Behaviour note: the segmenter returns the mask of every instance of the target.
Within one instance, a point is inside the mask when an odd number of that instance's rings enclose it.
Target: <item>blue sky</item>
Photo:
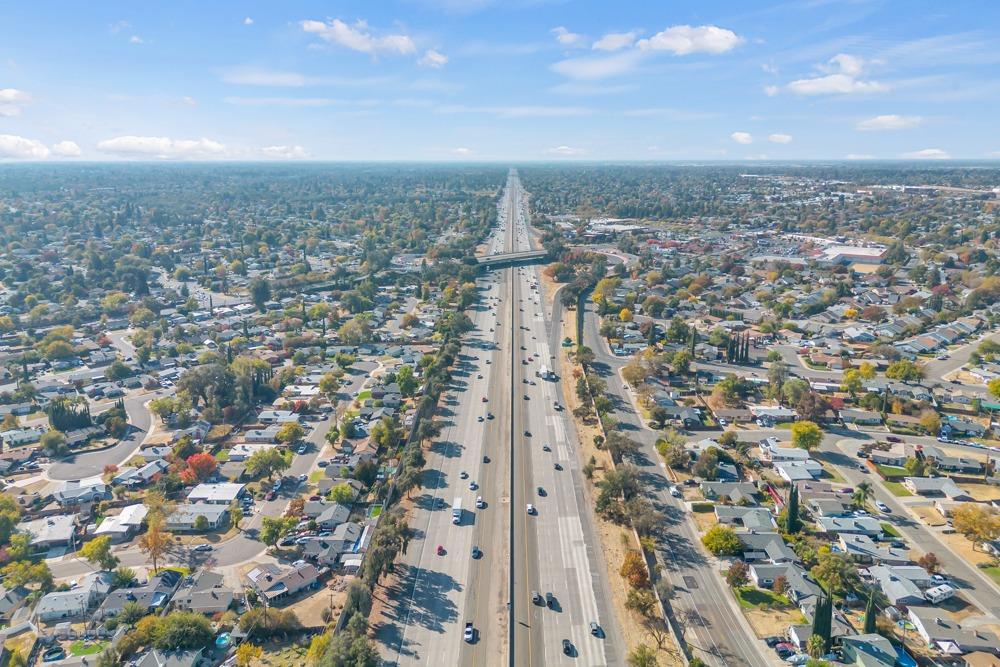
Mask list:
[[[267,159],[372,160],[681,160],[820,159],[986,159],[1000,157],[1000,2],[823,0],[775,2],[436,0],[235,3],[181,1],[165,3],[7,3],[0,26],[0,159],[95,160]]]

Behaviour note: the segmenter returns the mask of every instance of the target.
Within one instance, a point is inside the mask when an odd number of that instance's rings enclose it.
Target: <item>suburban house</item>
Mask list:
[[[704,497],[709,500],[722,501],[727,500],[733,504],[744,502],[755,504],[758,490],[755,484],[751,482],[733,482],[705,481],[700,484],[700,489]]]
[[[975,651],[994,653],[1000,644],[1000,639],[992,632],[979,628],[965,629],[938,608],[914,606],[908,609],[909,619],[918,633],[931,648],[951,655],[958,655]]]
[[[794,563],[799,562],[799,558],[788,544],[784,542],[780,534],[773,532],[739,532],[738,536],[744,546],[743,560],[747,562]]]
[[[880,588],[891,604],[911,606],[925,603],[923,591],[932,585],[930,576],[923,568],[913,565],[892,566],[876,565],[866,570],[862,573]]]
[[[277,444],[277,435],[280,430],[280,426],[273,425],[262,429],[251,429],[246,431],[244,435],[244,442],[250,444]]]
[[[205,502],[198,502],[178,505],[166,520],[165,529],[176,532],[191,532],[199,529],[197,525],[200,516],[205,518],[205,530],[218,530],[224,527],[228,527],[229,517],[229,505],[210,504]]]
[[[831,537],[841,534],[854,534],[865,535],[874,539],[881,538],[883,530],[879,521],[872,517],[823,517],[816,518],[819,530]]]
[[[776,564],[762,563],[752,563],[749,568],[749,578],[759,588],[771,589],[778,578],[783,576],[787,585],[787,595],[794,603],[812,596],[816,596],[822,593],[821,587],[809,577],[806,571],[796,563],[780,563]]]
[[[869,536],[858,534],[847,534],[841,533],[838,540],[841,550],[848,556],[860,563],[871,563],[887,565],[905,565],[911,562],[907,552],[901,549],[887,548],[879,546]]]
[[[880,634],[873,634],[849,635],[841,637],[841,645],[843,656],[842,663],[859,667],[916,667],[917,663],[902,647],[894,644]]]
[[[321,500],[319,501],[307,501],[304,507],[303,516],[314,519],[321,528],[327,530],[332,530],[337,526],[347,521],[350,515],[350,510],[342,504]]]
[[[164,608],[171,598],[181,579],[181,574],[174,570],[165,570],[153,577],[143,586],[132,588],[118,589],[110,593],[95,613],[95,618],[101,620],[115,616],[130,602],[135,602],[147,613]]]
[[[945,497],[954,501],[973,501],[972,497],[965,492],[949,477],[904,477],[903,486],[913,494],[928,497]]]
[[[289,566],[267,563],[258,566],[249,571],[246,575],[253,587],[261,597],[271,602],[292,596],[301,591],[318,585],[319,572],[314,565],[302,562]]]
[[[776,529],[777,525],[768,508],[739,506],[715,505],[714,509],[718,523],[743,527],[749,530],[772,531]]]
[[[213,483],[215,484],[202,483],[193,488],[189,493],[187,498],[190,503],[204,503],[228,506],[242,495],[245,485],[238,483]]]
[[[113,574],[104,570],[86,575],[75,588],[65,591],[51,592],[41,598],[35,608],[34,614],[37,619],[44,622],[60,621],[68,619],[79,618],[86,616],[90,610],[103,601],[111,589],[113,582]]]
[[[142,504],[125,506],[118,515],[106,516],[94,532],[95,537],[110,536],[113,542],[119,542],[124,541],[137,533],[149,510]]]
[[[275,444],[255,443],[235,444],[229,451],[229,461],[238,462],[242,462],[247,460],[255,453],[275,448]]]
[[[152,481],[158,475],[160,475],[167,471],[169,464],[163,459],[155,459],[138,468],[126,468],[122,470],[113,478],[112,483],[115,485],[121,485],[132,488],[144,486]]]
[[[66,482],[61,490],[54,492],[53,497],[62,507],[72,507],[104,500],[112,499],[111,487],[98,478],[91,480],[71,480]]]
[[[777,438],[770,437],[760,441],[759,445],[760,455],[762,462],[771,464],[779,462],[804,462],[810,458],[809,452],[803,449],[794,447],[781,447]]]
[[[236,599],[234,592],[223,584],[223,575],[203,569],[178,589],[172,600],[172,604],[175,609],[211,615],[224,612],[232,606]]]
[[[17,524],[17,531],[31,535],[30,545],[36,549],[48,549],[61,546],[68,546],[74,541],[76,532],[76,514],[56,515],[23,522]]]
[[[882,424],[882,418],[880,413],[868,410],[856,409],[844,409],[839,412],[839,418],[846,424],[853,424],[861,426],[875,426]]]

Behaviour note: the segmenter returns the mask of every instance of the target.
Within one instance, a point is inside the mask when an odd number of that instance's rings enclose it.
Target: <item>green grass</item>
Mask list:
[[[905,468],[896,466],[876,464],[877,468],[882,475],[888,477],[903,477],[910,476],[910,474]]]
[[[912,495],[901,483],[897,482],[884,481],[883,484],[887,490],[891,492],[894,496],[901,497],[910,496]]]
[[[880,526],[885,534],[893,538],[899,538],[902,536],[899,532],[892,524],[885,522],[880,522]]]
[[[312,471],[309,476],[309,482],[314,484],[319,482],[323,477],[325,473],[323,469],[317,469],[319,470]]]
[[[780,422],[775,424],[773,428],[777,429],[781,429],[790,430],[793,422]]]
[[[988,567],[982,567],[980,568],[982,572],[992,578],[994,582],[1000,585],[1000,567],[996,566],[990,566]]]
[[[691,508],[693,512],[704,513],[714,512],[714,503],[708,502],[696,502],[691,504]]]
[[[754,609],[766,605],[773,607],[782,607],[789,606],[790,602],[786,597],[765,589],[761,589],[750,587],[742,587],[734,590],[740,606],[746,609]]]
[[[216,453],[215,456],[216,460],[220,463],[225,463],[229,461],[230,453],[228,449],[223,449]]]
[[[103,652],[107,646],[107,642],[100,641],[96,642],[86,642],[81,640],[77,640],[70,645],[69,652],[72,656],[81,656],[94,655]]]
[[[358,400],[360,401],[364,401],[370,398],[372,394],[371,390],[365,390],[359,393]]]

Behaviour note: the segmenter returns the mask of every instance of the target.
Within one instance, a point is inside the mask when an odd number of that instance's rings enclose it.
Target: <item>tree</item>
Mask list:
[[[927,460],[921,457],[911,456],[906,459],[903,466],[911,477],[921,477],[925,476],[927,468]]]
[[[740,588],[747,585],[749,581],[749,571],[747,565],[742,561],[736,559],[732,564],[727,572],[726,577],[727,584],[733,588]]]
[[[154,489],[147,492],[143,501],[147,509],[147,523],[157,522],[162,523],[174,510],[174,503],[168,500],[162,492]]]
[[[297,422],[288,422],[281,427],[275,437],[280,442],[287,444],[293,443],[304,437],[305,433],[305,429]]]
[[[157,618],[150,631],[153,646],[164,651],[202,648],[213,638],[214,634],[211,623],[204,615],[195,612],[175,611],[161,618]]]
[[[873,494],[872,484],[866,481],[862,481],[857,484],[852,495],[852,501],[855,506],[859,508],[863,508],[867,506],[869,500]]]
[[[923,378],[923,370],[913,362],[905,359],[892,362],[886,369],[885,376],[890,379],[894,379],[904,381],[917,381]]]
[[[668,466],[675,469],[681,469],[686,467],[690,464],[691,460],[689,453],[680,442],[670,441],[662,438],[657,441],[656,446],[657,450]]]
[[[809,421],[796,421],[791,425],[792,445],[801,448],[811,451],[819,446],[823,437],[823,433],[819,426],[813,422]]]
[[[708,551],[717,556],[734,556],[741,553],[743,549],[743,545],[734,529],[728,526],[721,524],[715,524],[702,537],[702,542]]]
[[[348,506],[352,503],[355,497],[355,491],[348,483],[344,482],[333,487],[328,494],[332,501]]]
[[[237,648],[235,654],[235,664],[239,667],[248,667],[263,655],[263,648],[248,642],[243,642]]]
[[[138,580],[137,576],[134,570],[127,567],[121,566],[116,569],[114,573],[113,584],[114,588],[126,588],[135,586]]]
[[[827,653],[830,647],[832,632],[833,602],[831,595],[821,594],[816,604],[813,621],[810,643],[812,643],[812,637],[818,637],[819,641],[817,646],[810,646],[809,652],[812,657],[818,658]]]
[[[922,556],[917,560],[917,564],[931,574],[938,574],[941,568],[941,564],[936,554],[932,552],[928,552]]]
[[[320,378],[319,387],[320,391],[328,398],[332,400],[335,396],[340,385],[340,380],[335,373],[330,372],[325,374]]]
[[[247,473],[252,477],[266,476],[270,480],[276,472],[280,472],[290,467],[290,462],[286,456],[285,453],[275,448],[271,448],[258,451],[253,454],[247,459],[246,466]]]
[[[937,435],[941,427],[941,421],[940,417],[936,411],[932,409],[927,409],[922,412],[920,416],[920,424],[930,435]]]
[[[645,618],[652,615],[656,606],[656,600],[652,591],[647,589],[637,589],[633,588],[628,591],[625,605],[626,609],[634,612]]]
[[[605,447],[616,460],[620,460],[626,455],[631,455],[638,451],[639,445],[637,442],[617,431],[612,431],[607,434],[607,438],[605,442]]]
[[[798,533],[801,528],[801,519],[800,515],[798,487],[793,483],[789,489],[788,501],[783,513],[784,525],[785,531],[791,534]]]
[[[840,594],[856,587],[858,576],[857,568],[852,561],[842,554],[832,552],[827,549],[821,548],[817,556],[817,563],[810,571],[814,579],[821,584],[830,595]]]
[[[297,522],[297,517],[281,517],[277,518],[264,516],[262,520],[262,526],[260,532],[260,540],[265,544],[269,546],[273,546],[283,537],[294,528]]]
[[[203,515],[198,515],[193,522],[193,526],[194,530],[200,532],[204,532],[208,530],[210,526],[208,519]]]
[[[15,561],[7,564],[0,571],[6,587],[13,588],[30,584],[35,584],[44,591],[52,587],[53,576],[46,562],[32,563],[28,561]]]
[[[157,516],[150,510],[147,514],[147,530],[138,540],[139,549],[146,554],[150,561],[154,572],[158,569],[158,562],[167,552],[171,545],[170,533],[163,528],[164,518]]]
[[[789,589],[789,583],[787,579],[784,575],[778,575],[774,580],[772,587],[774,592],[779,595],[785,595]]]
[[[133,626],[146,615],[146,609],[135,600],[129,600],[124,603],[122,608],[117,617],[119,624],[126,626]]]
[[[631,310],[627,308],[622,308],[619,314],[619,320],[623,322],[631,322],[633,318],[633,314]]]
[[[862,391],[863,385],[863,381],[859,370],[850,367],[849,369],[845,370],[842,377],[842,390],[849,392],[852,396],[856,396]]]
[[[9,495],[4,494],[0,496],[0,544],[8,544],[15,527],[20,520],[21,514],[21,509],[17,502]]]
[[[119,559],[111,553],[111,540],[110,536],[101,536],[93,539],[86,543],[80,548],[79,553],[84,559],[93,564],[98,566],[103,570],[109,571],[113,569],[118,565]]]
[[[656,667],[659,665],[654,649],[645,644],[639,644],[628,654],[627,659],[629,667]]]
[[[648,588],[650,584],[648,572],[645,562],[640,552],[631,550],[626,553],[621,567],[619,573],[629,584],[633,588]]]
[[[806,651],[809,656],[817,659],[822,657],[826,653],[825,648],[825,641],[823,637],[814,633],[808,638],[807,643]]]
[[[971,542],[975,551],[977,546],[1000,537],[1000,515],[993,507],[969,503],[964,503],[952,511],[952,523],[956,531],[964,536]]]
[[[830,403],[816,391],[807,391],[799,400],[795,405],[796,410],[800,419],[814,422],[823,418],[830,409]]]
[[[783,395],[782,390],[788,375],[787,365],[782,361],[776,361],[771,363],[768,372],[769,390],[772,397],[776,398],[780,401]]]
[[[218,462],[216,458],[210,454],[202,452],[193,454],[186,459],[187,467],[181,474],[181,478],[188,483],[198,483],[203,482],[212,476],[215,472],[218,466]]]
[[[42,434],[39,441],[41,449],[45,452],[46,455],[52,458],[59,458],[69,453],[69,447],[67,446],[65,436],[59,431],[52,429]]]
[[[1000,378],[994,378],[988,382],[987,386],[990,393],[994,398],[1000,399]]]
[[[876,633],[876,622],[877,612],[874,597],[874,590],[869,595],[864,614],[864,623],[863,632],[867,634]]]
[[[266,312],[265,303],[271,299],[271,293],[270,286],[267,280],[259,277],[251,281],[249,285],[249,290],[251,298],[254,304],[261,313]]]

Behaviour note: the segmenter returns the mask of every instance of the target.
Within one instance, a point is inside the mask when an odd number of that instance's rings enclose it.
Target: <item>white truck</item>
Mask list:
[[[458,524],[461,522],[463,511],[462,506],[462,502],[461,497],[456,497],[453,502],[452,509],[452,520],[453,524]]]
[[[544,380],[549,380],[552,378],[552,374],[550,370],[543,364],[536,372],[536,376]]]

